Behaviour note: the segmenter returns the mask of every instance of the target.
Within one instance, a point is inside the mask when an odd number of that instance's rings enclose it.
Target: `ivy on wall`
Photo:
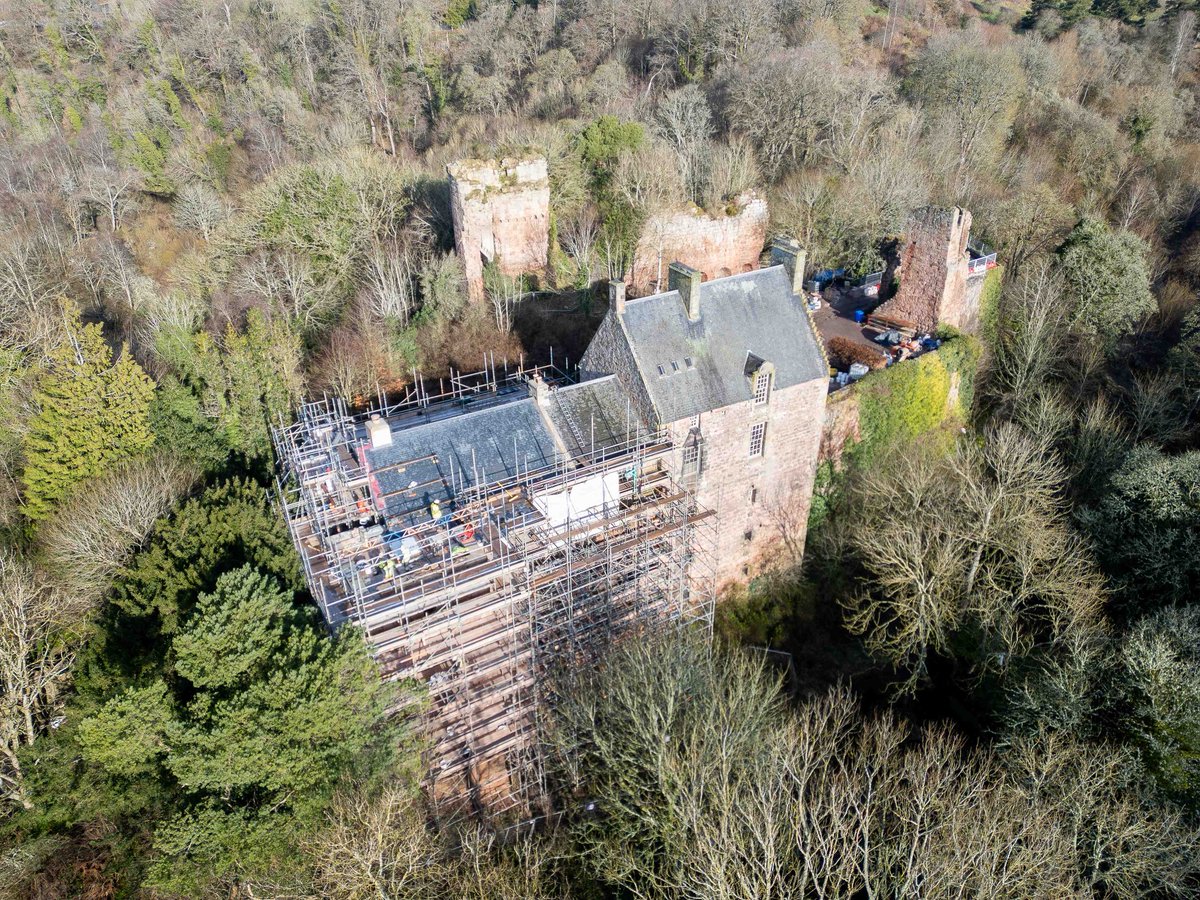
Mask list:
[[[1003,279],[1004,269],[1003,265],[997,265],[987,272],[980,294],[978,313],[981,337],[990,345],[994,345],[997,333],[999,300]]]
[[[857,385],[861,441],[849,451],[855,465],[868,463],[881,449],[937,429],[949,420],[966,418],[973,402],[975,377],[981,349],[978,339],[947,330],[941,333],[944,342],[939,349],[871,374]]]

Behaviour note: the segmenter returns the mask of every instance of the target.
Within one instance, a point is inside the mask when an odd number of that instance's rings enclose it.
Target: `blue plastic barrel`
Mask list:
[[[856,309],[854,312],[854,319],[855,323],[861,324],[865,318],[865,314],[864,310],[860,309]]]

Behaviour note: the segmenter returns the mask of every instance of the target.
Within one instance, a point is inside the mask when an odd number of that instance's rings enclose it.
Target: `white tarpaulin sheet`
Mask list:
[[[534,494],[533,504],[546,518],[550,525],[557,527],[571,521],[578,521],[585,518],[598,516],[608,508],[617,504],[619,497],[619,471],[613,471],[593,476],[574,485],[567,491]]]

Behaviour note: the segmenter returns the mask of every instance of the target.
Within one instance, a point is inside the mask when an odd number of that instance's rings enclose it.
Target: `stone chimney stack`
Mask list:
[[[789,237],[779,237],[774,240],[771,247],[771,259],[773,265],[783,265],[790,278],[792,293],[796,295],[803,295],[806,260],[806,250],[800,246],[797,241]]]
[[[686,308],[689,321],[698,321],[700,317],[700,285],[703,277],[701,272],[680,262],[672,262],[669,267],[668,280],[668,289],[679,293]]]
[[[617,316],[621,316],[625,313],[626,290],[626,285],[623,280],[609,280],[608,287],[608,293],[610,306],[614,311]]]
[[[540,374],[535,373],[530,380],[530,384],[535,403],[540,407],[545,407],[549,405],[551,389],[550,385],[544,380]]]

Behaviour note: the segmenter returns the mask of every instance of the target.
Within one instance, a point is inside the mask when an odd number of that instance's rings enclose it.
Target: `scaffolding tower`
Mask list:
[[[594,423],[567,421],[579,453],[558,452],[552,460],[500,474],[451,468],[438,487],[453,497],[452,510],[439,518],[389,517],[389,496],[363,450],[367,424],[380,416],[396,431],[531,395],[530,381],[566,382],[557,370],[486,366],[481,372],[452,377],[449,390],[429,392],[418,378],[403,399],[354,416],[340,400],[326,398],[301,405],[295,423],[275,430],[280,500],[312,593],[331,629],[350,623],[363,629],[385,678],[420,683],[428,694],[422,715],[426,740],[425,781],[430,796],[439,811],[528,815],[544,808],[545,778],[542,742],[545,711],[553,705],[554,674],[560,669],[590,665],[621,635],[673,625],[712,629],[714,598],[713,515],[672,479],[669,457],[676,450],[666,433],[631,424],[618,439],[596,444]],[[563,495],[597,477],[618,488],[608,502],[581,515],[555,519],[536,498]],[[411,471],[421,459],[388,464],[401,472]]]

